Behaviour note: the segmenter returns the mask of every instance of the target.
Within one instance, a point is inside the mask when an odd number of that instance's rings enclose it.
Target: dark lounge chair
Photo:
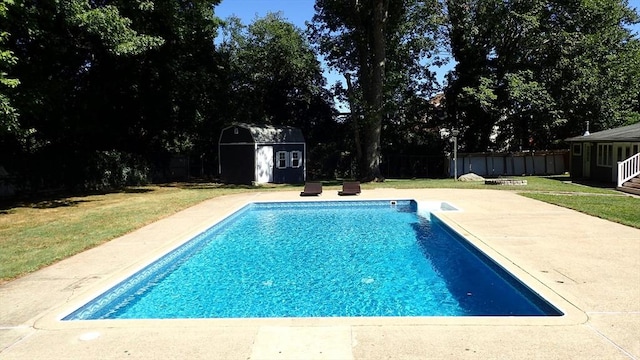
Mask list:
[[[347,195],[356,195],[360,194],[361,190],[360,183],[357,181],[353,182],[344,182],[342,191],[338,191],[338,195],[342,196]]]
[[[300,194],[300,196],[317,196],[321,194],[322,192],[322,184],[318,182],[306,182],[303,190]]]

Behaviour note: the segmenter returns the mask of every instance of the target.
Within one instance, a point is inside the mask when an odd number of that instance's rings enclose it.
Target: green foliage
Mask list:
[[[547,1],[447,0],[450,28],[449,35],[452,52],[458,63],[451,76],[447,96],[450,123],[463,131],[462,147],[469,151],[485,151],[490,148],[505,150],[553,148],[561,145],[562,139],[582,133],[585,121],[590,121],[592,130],[600,130],[635,122],[640,118],[638,99],[640,91],[640,42],[625,26],[638,21],[638,15],[622,0],[612,0],[573,2]]]
[[[464,97],[470,98],[471,101],[479,104],[481,108],[486,109],[490,109],[494,107],[494,103],[498,100],[498,96],[496,95],[495,90],[493,86],[494,80],[486,77],[479,77],[479,83],[477,87],[465,87],[462,89]]]
[[[136,31],[131,28],[132,21],[128,18],[121,16],[118,8],[112,5],[96,8],[92,8],[88,0],[77,0],[61,2],[64,11],[69,23],[85,30],[87,34],[98,37],[109,51],[115,55],[136,55],[153,48],[157,48],[164,43],[164,39],[157,36],[139,35]],[[146,6],[141,6],[139,10],[150,9],[151,3]]]
[[[2,28],[0,28],[0,136],[8,134],[14,134],[19,130],[18,113],[12,104],[6,90],[16,88],[20,83],[18,79],[8,77],[7,71],[17,63],[17,58],[12,51],[5,47],[6,42],[10,34]],[[5,22],[7,15],[7,7],[14,4],[13,0],[0,0],[0,22]]]
[[[11,155],[3,163],[7,170],[24,175],[22,184],[32,191],[40,187],[64,187],[91,188],[122,185],[129,182],[129,177],[122,178],[122,171],[132,167],[125,156],[108,156],[104,154],[127,154],[144,157],[148,163],[163,167],[169,151],[198,151],[212,131],[220,129],[213,124],[216,112],[221,106],[214,96],[220,87],[214,43],[220,21],[214,15],[213,8],[220,0],[180,2],[169,0],[94,2],[86,0],[56,1],[24,1],[7,6],[7,21],[2,23],[2,29],[9,34],[6,43],[18,61],[12,68],[12,74],[21,81],[20,87],[2,92],[20,114],[20,137],[4,135],[0,145],[1,152]],[[111,168],[119,160],[124,161],[120,170],[109,170],[113,176],[104,175],[100,166],[91,171],[91,163],[109,162]],[[93,157],[78,154],[103,154]],[[212,147],[209,142],[206,146],[210,154]]]
[[[8,33],[0,70],[12,65],[12,74],[21,81],[20,88],[3,87],[0,99],[20,113],[19,136],[1,134],[0,151],[10,156],[2,163],[10,172],[20,174],[24,189],[34,191],[41,187],[92,189],[123,186],[132,180],[127,168],[141,172],[132,179],[143,178],[150,165],[157,180],[165,180],[171,154],[181,153],[201,160],[202,176],[206,168],[211,174],[216,157],[216,143],[221,128],[232,120],[292,125],[302,127],[309,144],[329,142],[334,130],[332,100],[325,88],[320,64],[302,32],[275,14],[246,27],[239,25],[233,38],[217,47],[214,41],[222,21],[215,16],[214,7],[220,0],[177,1],[173,0],[148,0],[96,2],[87,0],[49,1],[23,0],[15,3],[7,1],[6,22],[2,22],[2,31]],[[14,85],[5,75],[3,83]]]
[[[234,99],[234,111],[232,115],[235,120],[250,122],[261,122],[301,126],[300,112],[326,95],[323,88],[325,83],[319,61],[300,29],[283,19],[281,15],[270,13],[263,18],[255,19],[252,24],[245,26],[236,18],[228,19],[221,50],[228,56],[229,71],[232,78],[231,87],[237,94]]]
[[[88,156],[84,156],[84,161],[85,167],[82,175],[77,178],[86,179],[81,185],[83,190],[94,190],[102,191],[110,189],[118,189],[127,186],[135,186],[148,184],[149,178],[149,173],[150,169],[148,164],[141,156],[115,151],[98,151]]]

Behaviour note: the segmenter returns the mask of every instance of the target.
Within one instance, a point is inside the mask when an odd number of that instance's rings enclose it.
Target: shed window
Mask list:
[[[301,167],[302,163],[301,159],[302,157],[302,152],[300,151],[292,151],[291,154],[291,167],[293,168],[297,168]]]
[[[578,144],[580,143],[576,144],[573,144],[572,148],[572,152],[574,156],[581,156],[582,154],[582,144]]]
[[[287,168],[288,164],[288,160],[287,153],[286,151],[280,151],[276,153],[276,166],[278,169],[282,169]]]
[[[612,149],[612,144],[598,144],[597,149],[597,166],[611,167],[612,165],[613,152]]]

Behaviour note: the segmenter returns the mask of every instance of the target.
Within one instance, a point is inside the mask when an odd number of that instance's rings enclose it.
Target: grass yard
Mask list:
[[[43,201],[6,204],[0,210],[0,283],[11,280],[98,245],[208,199],[239,192],[256,191],[301,190],[302,186],[274,185],[255,187],[229,187],[216,184],[177,184],[170,186],[150,186],[130,188],[123,191],[97,195],[75,196]],[[527,186],[496,186],[475,182],[464,182],[447,179],[388,180],[383,183],[363,184],[363,189],[384,188],[442,188],[493,189],[514,191],[531,198],[570,208],[609,220],[640,228],[640,199],[622,195],[617,191],[568,183],[568,177],[545,178],[541,177],[527,177]],[[324,190],[339,190],[341,181],[324,182]]]
[[[511,177],[514,179],[522,179],[527,180],[527,186],[521,186],[491,185],[486,185],[482,182],[473,182],[455,181],[451,179],[427,179],[405,180],[390,179],[382,183],[365,184],[363,188],[451,188],[508,190],[520,192],[523,191],[529,192],[536,191],[542,192],[569,193],[581,193],[619,195],[621,193],[611,189],[578,185],[569,182],[569,176],[559,176],[555,177]]]
[[[247,190],[244,189],[231,189],[208,186],[179,187],[173,186],[148,186],[128,189],[124,191],[98,195],[71,197],[53,200],[19,204],[1,207],[0,213],[0,283],[23,275],[85,250],[96,246],[210,198]]]

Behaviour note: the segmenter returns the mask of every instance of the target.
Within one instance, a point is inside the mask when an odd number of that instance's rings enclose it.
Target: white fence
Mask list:
[[[544,175],[559,175],[569,171],[569,150],[561,151],[548,151],[513,153],[457,153],[457,174],[458,176],[468,173],[474,173],[478,175],[487,177],[498,176]],[[449,158],[449,176],[454,177],[454,165],[453,154]]]

